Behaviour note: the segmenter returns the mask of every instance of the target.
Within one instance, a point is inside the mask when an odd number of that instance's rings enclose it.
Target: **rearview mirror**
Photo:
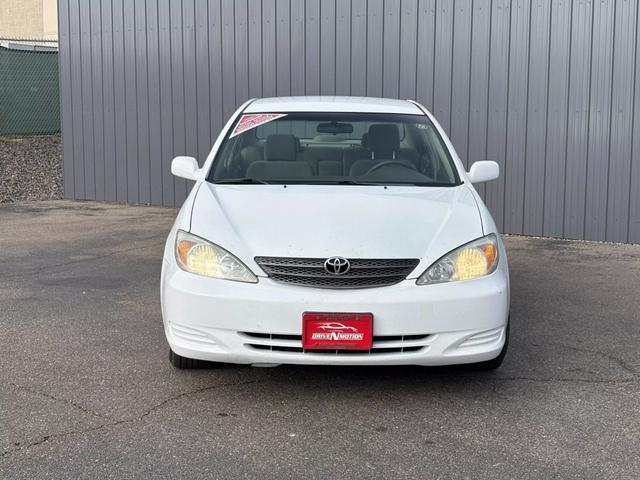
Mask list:
[[[196,159],[192,157],[184,156],[179,156],[174,158],[171,164],[171,173],[176,176],[182,178],[189,180],[196,180],[199,169],[198,163]]]
[[[353,125],[348,123],[342,123],[334,121],[327,123],[322,123],[318,124],[317,128],[317,132],[323,134],[349,134],[353,132]]]
[[[471,167],[467,174],[472,184],[473,183],[480,183],[496,179],[499,177],[499,165],[494,161],[476,161]]]

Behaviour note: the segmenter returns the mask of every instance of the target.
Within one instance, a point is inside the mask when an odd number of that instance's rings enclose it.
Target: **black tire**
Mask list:
[[[182,369],[193,369],[204,368],[211,365],[211,362],[195,359],[184,357],[176,353],[171,349],[169,351],[169,358],[170,362],[175,368]]]
[[[469,364],[466,367],[471,370],[478,371],[491,371],[499,368],[502,364],[507,353],[510,333],[510,321],[508,321],[506,331],[505,342],[502,349],[497,357],[493,359],[486,361]]]

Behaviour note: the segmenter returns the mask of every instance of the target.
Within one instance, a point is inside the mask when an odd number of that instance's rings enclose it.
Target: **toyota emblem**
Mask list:
[[[324,268],[327,273],[334,275],[342,275],[347,273],[350,269],[350,262],[346,258],[340,257],[329,257],[324,263]]]

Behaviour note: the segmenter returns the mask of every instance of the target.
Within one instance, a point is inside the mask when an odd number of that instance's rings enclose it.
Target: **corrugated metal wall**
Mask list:
[[[640,72],[636,73],[639,51],[638,0],[221,0],[59,0],[61,79],[65,194],[72,198],[174,205],[183,202],[189,186],[169,175],[172,156],[183,153],[204,159],[224,120],[247,98],[259,96],[333,94],[380,96],[417,99],[431,109],[446,128],[465,163],[487,158],[500,162],[502,178],[479,188],[504,232],[640,243]]]

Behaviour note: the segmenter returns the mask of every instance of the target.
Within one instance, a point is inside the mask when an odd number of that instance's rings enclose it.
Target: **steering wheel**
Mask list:
[[[368,175],[377,170],[385,166],[394,165],[398,165],[414,171],[417,171],[416,167],[408,163],[402,161],[396,160],[385,160],[387,161],[382,161],[372,166],[364,175]]]

